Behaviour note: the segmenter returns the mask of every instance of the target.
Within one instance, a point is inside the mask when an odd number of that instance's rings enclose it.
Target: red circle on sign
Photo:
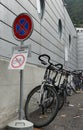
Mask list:
[[[14,35],[17,40],[24,40],[28,38],[31,34],[33,29],[33,23],[31,18],[28,14],[24,13],[23,13],[19,15],[18,15],[14,21],[13,26],[13,31]]]
[[[25,61],[25,59],[24,55],[18,54],[20,55],[17,55],[13,58],[11,62],[11,66],[14,68],[18,68],[22,66]],[[21,62],[21,60],[22,60],[22,61]]]

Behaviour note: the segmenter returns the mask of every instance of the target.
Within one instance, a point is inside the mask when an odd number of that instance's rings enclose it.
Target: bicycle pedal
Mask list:
[[[52,110],[51,109],[47,109],[47,112],[52,112]]]

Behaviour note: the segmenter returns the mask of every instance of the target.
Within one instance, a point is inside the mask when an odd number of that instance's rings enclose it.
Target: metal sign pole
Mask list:
[[[19,113],[19,120],[22,120],[23,116],[22,118],[23,114],[22,115],[23,112],[23,108],[22,110],[23,102],[23,70],[20,70],[20,100]],[[21,45],[23,45],[23,41],[21,41]]]
[[[23,111],[24,113],[23,108],[23,70],[25,65],[26,59],[27,61],[27,56],[29,48],[27,49],[26,49],[25,53],[18,53],[18,49],[17,49],[16,53],[17,51],[17,53],[13,54],[13,56],[11,60],[9,65],[9,69],[20,69],[20,92],[19,107],[19,121],[18,119],[9,123],[8,126],[8,130],[33,130],[33,123],[30,122],[26,120],[23,120],[23,113],[24,115]],[[14,21],[13,26],[13,34],[16,39],[21,41],[21,47],[27,48],[23,46],[23,41],[27,39],[28,39],[28,38],[31,34],[33,30],[33,23],[31,18],[28,14],[24,13],[20,13],[22,14],[18,15]],[[22,52],[22,50],[21,50],[22,48],[20,48],[20,51]],[[23,32],[25,33],[22,33]]]
[[[20,121],[23,117],[22,118],[23,113],[22,115],[23,111],[22,108],[23,104],[22,106],[23,102],[23,70],[20,70],[20,102],[19,115],[19,119]]]

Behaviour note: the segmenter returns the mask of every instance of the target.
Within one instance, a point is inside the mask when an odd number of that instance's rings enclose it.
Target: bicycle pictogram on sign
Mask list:
[[[19,54],[14,54],[11,59],[10,61],[9,68],[10,69],[24,69],[25,64],[27,59],[27,53],[23,53]]]
[[[24,55],[17,55],[12,59],[11,64],[11,66],[14,68],[18,68],[22,66],[25,61],[25,59]]]

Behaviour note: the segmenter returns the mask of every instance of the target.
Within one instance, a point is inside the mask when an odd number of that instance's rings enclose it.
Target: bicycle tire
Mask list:
[[[73,92],[72,88],[68,87],[66,89],[67,96],[71,96],[73,93]]]
[[[65,89],[63,87],[62,89],[58,95],[59,95],[59,105],[58,110],[62,110],[61,109],[64,105],[64,104],[66,101],[66,95],[67,97]]]
[[[38,128],[43,127],[49,124],[55,117],[57,115],[59,102],[58,101],[58,96],[57,92],[53,89],[53,87],[48,85],[44,85],[44,87],[48,93],[48,94],[50,97],[50,98],[52,97],[53,99],[50,104],[51,105],[47,105],[47,108],[45,105],[45,112],[43,115],[41,109],[41,105],[38,105],[38,101],[39,91],[41,87],[41,85],[40,85],[36,87],[29,93],[29,94],[26,101],[25,106],[25,116],[27,120],[31,121],[34,125],[34,127]]]

